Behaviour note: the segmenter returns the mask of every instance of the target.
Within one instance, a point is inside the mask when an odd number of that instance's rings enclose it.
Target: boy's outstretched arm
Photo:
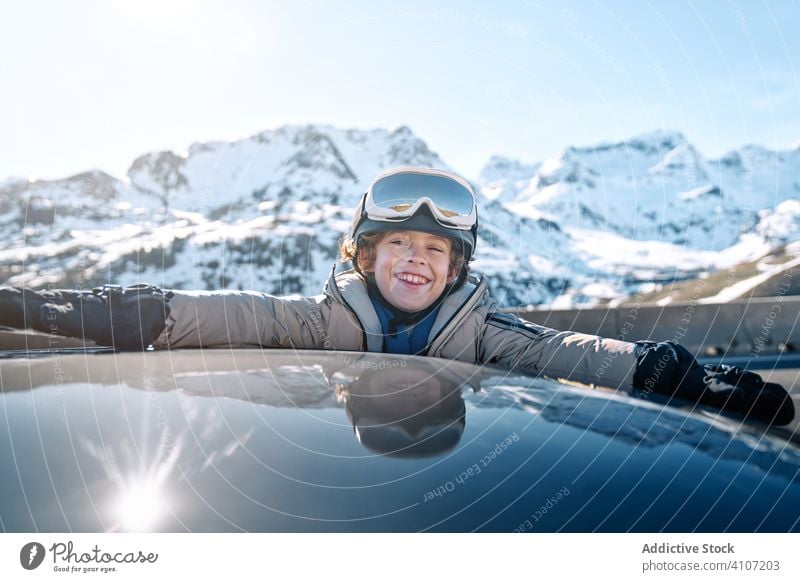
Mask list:
[[[17,288],[0,288],[0,325],[90,340],[100,345],[126,350],[142,350],[151,345],[162,348],[231,347],[275,347],[320,348],[324,346],[322,314],[315,298],[291,300],[254,292],[223,291],[203,292],[164,291],[148,284],[123,288],[111,286],[88,290],[35,291]]]
[[[295,298],[278,297],[259,292],[226,290],[212,291],[176,291],[170,292],[170,313],[165,331],[153,342],[156,347],[184,348],[249,347],[319,349],[330,347],[325,330],[325,318],[329,310],[324,304],[322,296]]]
[[[757,374],[729,366],[700,365],[684,347],[670,342],[627,342],[567,331],[559,331],[530,323],[508,314],[493,314],[488,320],[483,336],[481,361],[511,368],[523,368],[552,377],[627,390],[635,389],[647,393],[656,393],[716,407],[727,411],[740,413],[754,419],[779,425],[789,424],[794,416],[794,406],[786,390],[778,384],[765,382]]]
[[[91,340],[98,344],[124,350],[142,350],[151,344],[164,330],[169,312],[168,295],[156,287],[144,284],[124,288],[113,286],[98,287],[92,290],[51,290],[39,292],[27,289],[8,287],[0,288],[0,325],[23,329],[28,329],[70,337]]]

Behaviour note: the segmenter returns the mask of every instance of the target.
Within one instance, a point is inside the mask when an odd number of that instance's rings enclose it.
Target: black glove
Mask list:
[[[98,344],[125,350],[142,350],[152,343],[164,329],[169,311],[168,300],[170,295],[153,286],[139,285],[130,287],[106,286],[87,291],[64,290],[36,292],[27,289],[9,288],[0,288],[0,324],[18,328],[30,328],[43,332],[92,340]]]
[[[765,382],[758,374],[728,365],[700,365],[684,347],[670,342],[657,343],[649,342],[637,342],[637,364],[633,381],[635,388],[646,392],[653,392],[716,407],[726,411],[740,413],[749,418],[777,425],[788,425],[794,418],[794,405],[787,391],[779,384]]]
[[[38,315],[41,307],[47,300],[39,293],[26,289],[11,287],[0,287],[0,325],[20,329],[38,329]]]

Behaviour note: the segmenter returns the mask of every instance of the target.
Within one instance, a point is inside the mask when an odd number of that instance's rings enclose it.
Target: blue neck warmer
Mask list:
[[[384,338],[383,347],[383,353],[418,355],[424,355],[427,342],[441,304],[441,299],[445,297],[446,293],[429,307],[419,312],[406,312],[391,305],[383,298],[370,276],[367,284],[370,299],[381,323]]]

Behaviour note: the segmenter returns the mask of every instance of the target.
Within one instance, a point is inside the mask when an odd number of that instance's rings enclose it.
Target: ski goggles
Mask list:
[[[461,230],[468,230],[474,227],[477,219],[477,206],[474,193],[468,183],[454,175],[443,171],[422,169],[398,169],[380,176],[372,183],[365,197],[364,209],[369,219],[388,222],[405,220],[411,217],[425,204],[438,222],[446,227]]]

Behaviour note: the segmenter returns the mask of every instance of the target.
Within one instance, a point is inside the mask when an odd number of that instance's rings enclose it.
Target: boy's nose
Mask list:
[[[420,247],[413,245],[408,248],[408,253],[406,257],[406,260],[417,263],[424,263],[425,259]]]

